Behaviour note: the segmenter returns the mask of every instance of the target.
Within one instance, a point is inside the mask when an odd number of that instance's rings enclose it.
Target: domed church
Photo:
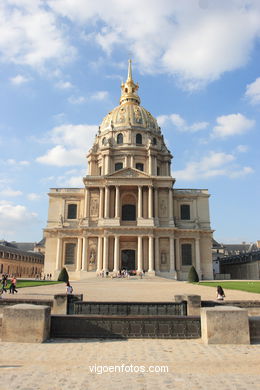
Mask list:
[[[49,209],[47,226],[44,230],[46,241],[45,266],[44,272],[57,277],[64,266],[72,279],[85,279],[103,271],[116,275],[122,270],[139,272],[144,271],[151,276],[157,275],[179,280],[186,280],[190,268],[193,264],[200,278],[212,279],[212,258],[211,253],[212,233],[209,214],[209,195],[207,189],[174,189],[175,180],[171,175],[171,161],[173,156],[165,144],[162,132],[156,120],[151,113],[141,106],[138,94],[138,85],[133,80],[130,59],[127,80],[121,86],[120,105],[113,109],[102,121],[92,147],[88,153],[88,174],[83,178],[84,188],[51,188],[49,194]]]

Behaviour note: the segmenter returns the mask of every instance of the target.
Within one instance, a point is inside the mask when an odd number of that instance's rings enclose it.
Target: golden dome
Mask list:
[[[120,105],[115,108],[104,118],[100,127],[100,132],[103,132],[113,128],[114,130],[126,128],[138,128],[155,132],[159,132],[160,129],[156,120],[147,110],[140,105],[140,98],[137,93],[138,89],[138,84],[135,84],[132,78],[132,73],[131,60],[129,60],[128,75],[126,82],[121,84],[121,92]]]

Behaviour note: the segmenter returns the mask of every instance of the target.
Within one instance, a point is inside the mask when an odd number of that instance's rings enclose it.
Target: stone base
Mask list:
[[[10,307],[5,307],[3,311],[2,336],[2,341],[13,342],[17,342],[40,343],[48,339],[50,334],[50,316],[51,308],[47,306],[34,305],[28,304],[18,304]]]
[[[201,310],[201,296],[197,295],[185,294],[181,295],[176,295],[174,296],[175,300],[175,302],[179,302],[186,301],[187,303],[187,315],[190,316],[200,316]]]
[[[249,327],[248,315],[247,310],[231,306],[222,307],[204,308],[201,309],[201,325],[202,339],[205,344],[250,344]]]

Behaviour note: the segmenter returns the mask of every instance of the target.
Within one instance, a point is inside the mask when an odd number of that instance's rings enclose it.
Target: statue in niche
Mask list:
[[[135,119],[137,123],[142,123],[142,119],[140,111],[138,108],[135,108],[134,112],[135,114]]]
[[[62,214],[61,213],[59,216],[58,226],[61,227],[63,227],[63,221],[64,223],[63,218]]]
[[[165,252],[162,252],[161,255],[161,264],[167,264],[167,256]]]
[[[167,208],[165,200],[163,199],[162,201],[161,199],[160,206],[161,215],[164,216],[166,215]]]
[[[96,253],[94,249],[92,249],[90,253],[89,264],[93,265],[94,263],[95,265],[96,259]]]

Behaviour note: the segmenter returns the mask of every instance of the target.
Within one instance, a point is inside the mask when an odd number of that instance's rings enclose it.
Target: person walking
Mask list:
[[[224,300],[225,296],[225,294],[223,288],[221,286],[217,286],[217,290],[216,294],[217,296],[217,300]]]
[[[7,291],[6,286],[7,288],[7,274],[2,274],[1,284],[2,286],[1,291],[6,293]]]
[[[16,291],[16,286],[17,280],[15,276],[13,276],[11,280],[11,284],[9,290],[10,295],[11,293],[14,294],[14,292],[18,293],[17,289]]]

